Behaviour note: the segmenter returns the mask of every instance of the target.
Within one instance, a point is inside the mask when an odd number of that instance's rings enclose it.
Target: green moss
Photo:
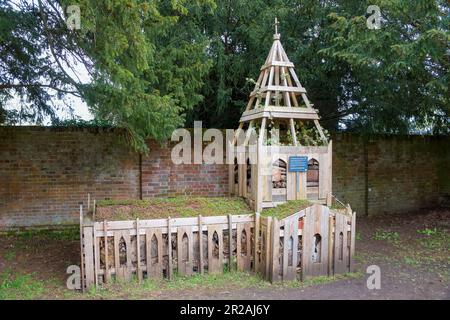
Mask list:
[[[262,216],[268,216],[275,217],[279,219],[281,219],[293,214],[312,205],[312,203],[307,200],[293,200],[285,203],[281,204],[276,207],[272,208],[264,209],[261,213]]]
[[[119,220],[146,219],[165,218],[170,217],[175,218],[179,217],[212,216],[246,214],[252,214],[254,213],[243,199],[238,197],[197,197],[177,196],[179,197],[157,198],[142,200],[129,199],[123,200],[102,200],[97,202],[97,212],[95,218],[97,221],[108,220]],[[281,219],[312,205],[312,203],[306,200],[292,200],[273,208],[265,209],[261,212],[261,216],[271,216]]]
[[[234,197],[199,197],[177,196],[179,197],[157,198],[142,200],[106,200],[98,201],[97,206],[97,212],[95,218],[98,221],[105,220],[113,220],[146,219],[165,218],[170,217],[174,218],[181,217],[192,217],[200,215],[205,216],[213,216],[233,214],[252,214],[253,212],[242,198]]]

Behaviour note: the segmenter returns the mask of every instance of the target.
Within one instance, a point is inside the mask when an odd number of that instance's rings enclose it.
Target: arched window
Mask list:
[[[127,264],[127,248],[126,243],[123,237],[121,237],[119,241],[119,262],[121,266]]]
[[[312,262],[316,263],[320,263],[321,261],[321,246],[322,244],[321,239],[321,235],[319,234],[315,234],[313,237],[313,244],[314,244],[312,256]]]
[[[151,260],[152,264],[156,264],[159,263],[158,256],[158,240],[155,234],[153,234],[151,241]]]
[[[189,241],[188,237],[186,233],[185,232],[182,238],[182,261],[184,262],[189,261]]]
[[[242,230],[241,235],[241,240],[240,238],[241,244],[241,256],[247,256],[247,235],[246,230]]]

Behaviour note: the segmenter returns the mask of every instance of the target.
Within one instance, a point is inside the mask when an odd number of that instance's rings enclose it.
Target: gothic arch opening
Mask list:
[[[322,239],[320,234],[315,234],[313,237],[313,243],[312,262],[315,263],[320,263],[321,261],[321,255]]]

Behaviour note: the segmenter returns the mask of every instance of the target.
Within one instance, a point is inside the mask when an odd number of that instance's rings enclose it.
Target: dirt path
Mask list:
[[[69,264],[79,264],[79,241],[65,237],[43,235],[24,237],[0,236],[0,299],[2,295],[2,282],[25,275],[33,275],[26,287],[17,287],[18,295],[11,295],[8,289],[3,289],[3,297],[10,298],[57,299],[114,299],[213,299],[439,299],[450,299],[450,210],[430,210],[426,215],[413,214],[377,217],[372,219],[361,217],[357,220],[357,249],[356,266],[360,276],[298,288],[268,285],[261,287],[246,284],[238,285],[226,282],[209,283],[206,287],[202,284],[198,284],[169,289],[154,287],[137,291],[133,287],[117,292],[105,293],[101,295],[82,295],[65,289],[66,269]],[[368,265],[378,265],[381,271],[381,290],[368,290],[366,283],[368,276],[365,271]],[[23,285],[22,280],[8,283],[8,287]],[[35,288],[25,297],[21,292]]]

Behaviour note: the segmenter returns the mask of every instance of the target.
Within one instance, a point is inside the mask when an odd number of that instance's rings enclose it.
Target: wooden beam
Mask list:
[[[302,87],[288,86],[270,85],[265,86],[259,89],[259,92],[262,93],[273,91],[291,92],[300,94],[302,93],[306,93],[306,89]],[[256,96],[257,92],[256,90],[255,90],[251,92],[250,97],[252,97]]]
[[[269,68],[273,66],[290,67],[294,67],[294,64],[292,62],[278,61],[272,61],[268,63],[265,63],[260,69],[261,71]]]

